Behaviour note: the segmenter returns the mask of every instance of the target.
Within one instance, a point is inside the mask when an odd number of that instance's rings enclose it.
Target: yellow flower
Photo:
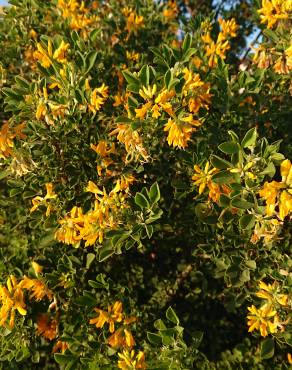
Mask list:
[[[174,120],[171,119],[170,118],[164,128],[164,131],[168,132],[168,134],[167,141],[170,146],[172,145],[175,147],[181,148],[185,148],[187,145],[187,143],[190,139],[192,131],[193,131],[191,127],[178,125]]]
[[[44,198],[45,200],[48,199],[54,199],[58,196],[57,195],[54,191],[53,188],[53,184],[51,183],[47,183],[45,184],[46,190],[46,194]]]
[[[185,94],[189,91],[187,90],[193,90],[204,85],[204,83],[205,82],[201,81],[199,74],[195,73],[194,73],[191,71],[186,67],[185,67],[182,72],[184,73],[184,77],[185,83],[183,87],[183,91]]]
[[[171,0],[173,1],[169,0],[167,3],[166,7],[163,11],[163,16],[168,19],[171,20],[176,18],[178,14],[178,8],[176,2],[177,1]]]
[[[229,20],[223,20],[220,16],[218,20],[218,21],[221,27],[221,30],[223,30],[219,33],[218,38],[219,41],[223,41],[229,35],[232,37],[236,37],[237,31],[239,27],[236,23],[235,19],[233,18]]]
[[[292,196],[289,191],[284,190],[283,192],[282,190],[279,200],[279,218],[282,220],[284,220],[287,215],[292,211]]]
[[[54,319],[50,319],[48,315],[46,314],[42,314],[38,316],[37,321],[37,334],[44,337],[46,339],[50,340],[50,341],[56,338],[57,334],[57,321]]]
[[[139,119],[144,120],[145,117],[149,109],[150,111],[152,104],[151,102],[148,102],[145,104],[140,108],[135,109],[136,114],[136,118],[141,118]]]
[[[38,196],[32,199],[32,205],[33,205],[31,209],[30,210],[31,213],[37,210],[38,208],[42,203],[44,199],[45,198],[43,198],[39,196]]]
[[[65,63],[67,62],[66,57],[66,53],[70,46],[70,44],[69,43],[65,43],[62,39],[61,43],[58,48],[54,51],[53,58],[54,59],[61,63]]]
[[[160,117],[161,115],[160,111],[159,111],[160,109],[158,105],[156,103],[152,108],[152,117],[156,119]]]
[[[90,181],[89,181],[87,186],[86,191],[96,194],[104,195],[103,194],[103,193],[97,186],[94,182]]]
[[[46,106],[43,101],[39,101],[37,108],[36,113],[35,115],[37,120],[40,120],[46,117],[47,111]]]
[[[79,231],[77,227],[77,225],[82,224],[83,222],[83,218],[84,216],[81,208],[76,206],[71,209],[71,210],[68,215],[66,215],[63,219],[59,220],[59,224],[61,224],[61,228],[58,229],[55,234],[55,238],[59,241],[66,244],[73,244],[79,243],[80,239],[79,238]]]
[[[107,322],[109,325],[109,329],[110,333],[114,333],[115,329],[115,323],[117,322],[121,322],[123,319],[122,307],[122,303],[120,301],[116,301],[113,305],[114,306],[108,306],[108,311],[100,310],[102,309],[97,308],[93,309],[99,314],[96,318],[90,319],[90,324],[94,324],[97,328],[103,328],[103,327]]]
[[[191,137],[191,135],[201,123],[199,120],[194,119],[192,114],[189,114],[181,118],[176,121],[170,118],[164,128],[164,131],[168,132],[167,140],[169,145],[173,145],[175,147],[182,148],[186,147]]]
[[[291,45],[285,50],[286,60],[287,65],[289,70],[291,70],[292,68],[292,42]]]
[[[32,266],[35,273],[37,275],[42,273],[43,267],[36,262],[34,261],[32,261]]]
[[[139,90],[139,95],[144,98],[143,99],[147,101],[152,99],[156,92],[157,88],[156,84],[154,84],[153,87],[149,86],[146,88],[144,85],[141,90],[140,88]]]
[[[15,136],[10,130],[8,122],[7,122],[2,125],[0,133],[0,158],[5,158],[11,155],[12,153],[11,147],[12,149],[14,145],[13,140]]]
[[[267,23],[267,27],[269,28],[273,28],[280,20],[288,19],[289,14],[287,13],[292,10],[292,4],[290,0],[262,0],[262,9],[261,7],[258,11],[259,15],[260,13],[261,23]]]
[[[134,176],[132,175],[122,175],[120,179],[118,179],[116,184],[111,193],[116,193],[122,191],[129,192],[129,186],[133,184],[136,180]]]
[[[136,355],[134,350],[128,351],[130,350],[123,350],[123,352],[122,353],[118,353],[119,358],[120,358],[118,362],[118,368],[124,370],[145,369],[146,369],[145,357],[144,353],[140,350]]]
[[[126,159],[126,162],[130,162],[133,158],[137,157],[141,157],[145,160],[149,159],[148,158],[148,154],[145,148],[144,148],[142,140],[137,130],[133,130],[130,125],[126,124],[118,124],[116,129],[111,132],[109,136],[117,134],[117,140],[123,144],[125,145],[126,153],[127,151],[128,155]]]
[[[57,196],[53,189],[53,184],[51,183],[47,183],[45,184],[46,188],[46,193],[45,197],[37,196],[36,197],[32,199],[32,208],[30,209],[30,213],[31,213],[35,211],[39,208],[40,205],[44,205],[47,207],[46,214],[47,218],[49,216],[52,210],[52,205],[47,201],[50,199],[55,199]]]
[[[50,300],[52,300],[53,296],[53,292],[47,287],[45,283],[38,279],[31,279],[25,276],[24,276],[22,280],[20,281],[19,286],[20,288],[30,290],[31,292],[30,298],[34,298],[36,301],[40,301],[46,297]]]
[[[217,170],[216,168],[210,169],[210,164],[208,160],[203,171],[198,165],[193,166],[196,173],[192,176],[192,180],[193,180],[195,185],[199,186],[199,194],[202,194],[204,191],[206,187],[211,181],[213,175]]]
[[[282,182],[287,184],[288,185],[292,185],[292,168],[291,161],[287,159],[283,160],[285,161],[282,161],[280,168],[282,178]]]
[[[280,171],[281,169],[282,182],[273,181],[269,183],[265,181],[263,188],[259,192],[260,196],[265,199],[266,203],[266,214],[269,216],[274,215],[277,204],[279,208],[279,217],[282,221],[292,210],[292,191],[291,187],[292,183],[292,169],[290,160],[285,159],[281,164]]]
[[[131,51],[133,52],[126,51],[126,57],[128,60],[137,61],[139,60],[139,55],[140,57],[139,53],[134,52],[136,51]]]
[[[272,334],[277,332],[278,322],[277,312],[270,304],[266,304],[258,309],[253,305],[247,308],[251,314],[247,316],[248,320],[249,332],[251,332],[254,330],[259,330],[262,337],[267,337],[268,333],[272,333]],[[272,322],[271,318],[274,318]]]
[[[67,342],[64,342],[60,340],[58,340],[54,346],[52,350],[52,354],[53,353],[59,352],[64,353],[69,346]]]
[[[90,110],[94,113],[95,113],[101,109],[102,105],[104,105],[105,102],[108,96],[108,87],[103,83],[99,88],[95,88],[91,93],[90,98],[90,103],[88,106]]]
[[[284,186],[280,183],[275,181],[273,181],[269,183],[265,182],[263,187],[259,192],[260,197],[264,198],[265,199],[267,204],[266,209],[266,214],[269,216],[273,215],[276,205],[276,199],[278,195],[279,191]]]
[[[156,98],[155,101],[156,104],[163,104],[169,101],[170,99],[176,95],[176,94],[174,90],[167,91],[169,90],[163,89]]]
[[[0,311],[0,326],[3,326],[10,315],[9,324],[10,328],[14,327],[15,313],[16,309],[20,314],[24,316],[27,312],[25,308],[24,296],[22,289],[17,282],[16,278],[12,274],[7,280],[7,287],[0,285],[0,301],[2,305]]]
[[[130,8],[126,8],[122,10],[124,14],[127,18],[126,24],[126,28],[129,34],[128,37],[130,36],[131,32],[132,32],[136,33],[139,28],[143,27],[144,23],[144,17],[142,16],[140,16],[134,11]]]
[[[128,330],[124,328],[118,328],[107,340],[108,344],[112,347],[116,348],[121,347],[126,347],[131,348],[135,345],[135,341],[131,332]]]
[[[52,43],[50,39],[48,42],[47,50],[46,51],[40,43],[37,43],[37,49],[33,54],[34,58],[38,60],[44,68],[49,68],[52,64],[52,58],[53,56]]]

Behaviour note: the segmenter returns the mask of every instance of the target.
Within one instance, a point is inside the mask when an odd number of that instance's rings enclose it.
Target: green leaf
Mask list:
[[[225,142],[219,145],[218,147],[223,153],[228,154],[233,154],[238,153],[239,149],[239,147],[237,143],[230,141],[229,142]]]
[[[252,128],[246,133],[241,143],[241,146],[244,148],[250,147],[255,145],[257,138],[257,132],[256,128]]]
[[[139,85],[140,85],[140,82],[138,78],[134,76],[131,72],[127,71],[123,71],[122,73],[124,77],[128,83],[128,84]]]
[[[148,332],[147,333],[147,338],[148,340],[151,344],[160,346],[162,343],[162,339],[160,335],[154,333]]]
[[[118,116],[116,119],[116,123],[132,123],[133,120],[132,119],[125,116]]]
[[[212,176],[212,181],[218,184],[227,184],[234,180],[234,174],[230,173],[229,170],[224,170],[226,171],[221,171],[217,173]]]
[[[220,169],[224,169],[231,168],[233,167],[231,162],[229,162],[215,155],[211,155],[210,159],[211,163],[215,168]]]
[[[240,282],[243,283],[250,281],[250,271],[247,269],[245,269],[242,273],[240,277]]]
[[[152,205],[153,204],[157,203],[160,199],[160,190],[157,182],[155,182],[150,188],[149,194],[149,198]]]
[[[90,36],[89,37],[92,42],[95,42],[99,33],[100,33],[101,29],[94,29],[94,30],[90,32]]]
[[[164,77],[164,83],[167,89],[169,90],[169,87],[172,81],[172,72],[169,68]]]
[[[7,181],[8,186],[17,188],[22,187],[24,186],[24,182],[20,180],[17,180],[11,179]]]
[[[247,267],[253,270],[255,270],[257,266],[256,261],[252,260],[247,260],[245,263]]]
[[[134,199],[136,205],[137,205],[143,210],[145,208],[150,208],[150,205],[147,199],[142,193],[138,192],[137,192]]]
[[[159,330],[165,330],[166,328],[165,324],[164,323],[161,319],[159,319],[154,322],[154,326],[157,330],[161,331]]]
[[[86,57],[85,60],[85,64],[87,69],[85,73],[87,74],[93,67],[96,61],[97,55],[98,55],[96,51],[94,51],[90,52]]]
[[[193,54],[194,55],[197,51],[197,49],[193,48],[189,48],[185,53],[183,56],[183,58],[182,62],[186,62],[189,61],[189,60]]]
[[[26,89],[29,89],[30,86],[27,80],[26,80],[20,76],[16,76],[15,79],[16,83],[20,86]]]
[[[253,228],[255,223],[255,216],[250,214],[245,214],[247,215],[243,215],[239,220],[239,224],[242,229],[244,229],[248,230]]]
[[[132,83],[127,85],[127,90],[134,93],[138,94],[139,92],[140,87],[139,84],[136,83]]]
[[[145,224],[145,228],[147,235],[149,239],[152,237],[153,233],[154,230],[152,225],[148,224]]]
[[[11,172],[8,170],[3,170],[5,171],[1,171],[0,174],[0,180],[1,180],[7,177]]]
[[[9,192],[9,196],[12,197],[13,197],[21,193],[22,193],[22,189],[20,188],[14,188],[13,190],[12,188]]]
[[[81,306],[87,306],[92,307],[96,305],[96,299],[92,296],[87,293],[82,296],[80,296],[76,299],[75,303]]]
[[[221,207],[229,207],[230,205],[230,199],[227,195],[223,194],[221,194],[220,197],[219,203]]]
[[[178,317],[175,312],[172,308],[173,307],[169,307],[166,312],[166,316],[168,320],[177,325],[179,325],[179,321],[180,322]]]
[[[86,257],[86,269],[89,269],[90,266],[94,260],[96,256],[96,255],[92,253],[88,253]]]
[[[110,247],[103,247],[99,249],[99,251],[98,258],[99,262],[103,262],[104,261],[110,257],[114,254],[114,250],[109,248]]]
[[[275,164],[274,166],[273,162],[270,162],[264,170],[260,172],[260,175],[267,175],[272,178],[275,175],[276,171]]]
[[[140,80],[144,86],[148,86],[150,81],[150,72],[149,67],[148,65],[144,65],[140,71],[139,74]]]
[[[260,354],[262,359],[269,359],[273,357],[274,355],[274,340],[271,338],[267,338],[261,342],[260,350]]]
[[[238,197],[231,200],[231,206],[236,208],[243,209],[249,209],[254,207],[254,203],[249,202],[241,198],[238,198]]]
[[[54,354],[54,358],[57,363],[61,365],[66,365],[72,362],[73,361],[75,361],[75,356],[71,355],[59,354]]]
[[[198,348],[201,342],[202,342],[203,336],[203,332],[199,331],[195,331],[192,336],[192,340],[195,348]]]
[[[192,37],[188,32],[185,36],[182,46],[182,50],[184,53],[191,47],[192,41]]]

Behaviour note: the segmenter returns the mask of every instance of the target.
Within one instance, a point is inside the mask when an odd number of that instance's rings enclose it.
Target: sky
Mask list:
[[[0,0],[0,7],[2,5],[6,5],[8,1],[4,0]]]

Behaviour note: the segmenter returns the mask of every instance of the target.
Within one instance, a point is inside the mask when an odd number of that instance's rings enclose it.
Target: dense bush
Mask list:
[[[291,24],[292,0],[233,1],[226,7],[222,2],[191,0],[171,1],[135,0],[82,1],[72,0],[10,0],[10,6],[0,11],[0,146],[1,168],[0,251],[1,255],[0,318],[0,363],[2,369],[236,369],[288,369],[292,363],[291,307],[292,297],[291,225],[289,221],[292,209],[291,125],[292,63]]]

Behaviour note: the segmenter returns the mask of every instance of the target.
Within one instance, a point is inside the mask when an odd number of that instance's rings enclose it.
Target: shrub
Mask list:
[[[230,8],[201,1],[153,1],[149,0],[71,1],[10,0],[10,6],[2,9],[0,27],[0,106],[1,207],[0,214],[1,277],[0,296],[1,368],[22,369],[40,368],[89,369],[288,369],[292,362],[291,353],[291,240],[292,181],[290,128],[291,122],[292,67],[291,22],[291,0],[235,1]],[[257,35],[251,47],[247,47],[253,34]]]

